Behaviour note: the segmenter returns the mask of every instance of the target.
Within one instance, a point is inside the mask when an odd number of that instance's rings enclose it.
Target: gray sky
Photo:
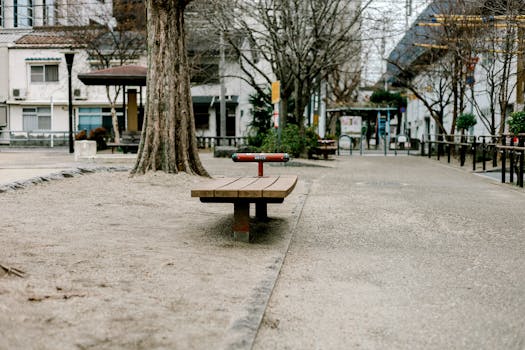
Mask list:
[[[363,46],[363,61],[366,65],[363,69],[363,85],[371,85],[378,81],[384,71],[385,67],[384,58],[387,56],[404,34],[407,23],[411,25],[417,16],[432,1],[428,0],[372,0],[372,2],[365,12],[363,26],[364,31],[363,36],[364,41]],[[407,17],[407,1],[411,3],[411,15]]]

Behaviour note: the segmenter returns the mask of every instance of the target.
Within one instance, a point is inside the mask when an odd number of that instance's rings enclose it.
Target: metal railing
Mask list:
[[[417,151],[419,148],[419,139],[408,139],[408,137],[404,135],[392,136],[390,139],[390,144],[387,145],[388,136],[384,134],[385,135],[380,136],[379,141],[372,145],[367,140],[365,136],[353,135],[348,135],[344,134],[339,137],[337,144],[337,154],[340,155],[347,150],[349,151],[349,155],[353,155],[353,151],[359,151],[360,155],[371,153],[377,154],[378,151],[383,153],[385,156],[393,152],[396,157],[399,152],[406,152],[407,155],[410,155],[410,151]],[[343,140],[347,140],[349,146],[345,147],[341,146]],[[399,143],[400,136],[403,136],[404,140]],[[367,144],[365,147],[365,141]]]
[[[198,148],[205,149],[212,148],[218,146],[233,146],[237,147],[242,146],[248,146],[248,137],[226,136],[197,136],[197,144]]]
[[[524,172],[525,137],[525,134],[513,135],[507,135],[502,136],[501,145],[496,146],[501,154],[501,160],[502,164],[501,171],[501,182],[506,184],[506,175],[507,169],[506,165],[508,159],[509,162],[509,182],[514,184],[514,176],[516,173],[516,184],[520,187],[524,186],[523,176]]]
[[[431,135],[423,135],[423,140],[421,144],[421,155],[430,158],[435,155],[438,161],[443,156],[447,156],[447,162],[450,164],[452,153],[459,156],[459,163],[461,167],[465,166],[467,156],[470,156],[472,160],[472,170],[476,171],[477,163],[481,162],[483,171],[487,171],[487,161],[491,161],[493,169],[498,167],[498,157],[501,161],[501,183],[507,183],[507,172],[509,172],[509,182],[514,184],[514,176],[518,186],[523,187],[525,143],[525,134],[513,135],[508,134],[500,135],[482,135],[478,136],[460,135],[445,135],[441,134]]]
[[[13,147],[56,147],[67,146],[69,143],[68,139],[69,131],[29,131],[7,130],[0,130],[0,145],[3,145]]]

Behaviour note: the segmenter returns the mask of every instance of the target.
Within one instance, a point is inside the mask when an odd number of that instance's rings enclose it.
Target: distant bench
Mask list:
[[[239,162],[259,162],[259,177],[232,177],[218,178],[201,184],[191,190],[191,197],[199,197],[201,202],[208,203],[234,203],[234,211],[233,234],[235,240],[249,242],[249,215],[250,203],[255,203],[256,215],[257,219],[263,219],[267,218],[267,203],[282,203],[287,196],[294,190],[298,177],[294,175],[268,176],[263,176],[262,162],[285,162],[289,160],[287,153],[239,153],[232,156],[233,160]]]
[[[116,143],[117,142],[108,142],[107,145],[111,149],[113,154],[115,148],[120,148],[125,153],[137,153],[140,142],[141,135],[140,131],[123,131],[120,138],[120,142]]]
[[[336,147],[335,142],[336,141],[327,139],[328,140],[318,140],[317,145],[318,146],[310,150],[310,156],[314,155],[322,155],[324,159],[328,159],[328,155],[333,154],[331,155],[335,155],[337,150],[337,145]]]

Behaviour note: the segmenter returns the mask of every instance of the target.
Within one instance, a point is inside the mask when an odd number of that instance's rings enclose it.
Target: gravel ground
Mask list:
[[[231,239],[232,206],[228,204],[204,204],[188,195],[193,184],[206,180],[186,175],[151,174],[141,177],[129,177],[125,171],[102,171],[54,180],[0,193],[0,264],[25,271],[23,279],[11,273],[0,275],[0,349],[353,349],[523,349],[525,345],[525,219],[525,191],[426,159],[411,157],[338,157],[329,161],[296,161],[289,166],[265,165],[266,174],[298,174],[300,180],[294,192],[280,205],[269,205],[269,223],[252,223],[255,240],[249,245]],[[256,175],[256,164],[236,163],[202,154],[204,164],[213,175]],[[59,169],[73,169],[76,165],[64,160]]]

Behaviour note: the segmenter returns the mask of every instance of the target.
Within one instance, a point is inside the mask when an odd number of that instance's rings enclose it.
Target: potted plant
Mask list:
[[[472,127],[477,124],[477,121],[475,115],[471,113],[464,113],[460,115],[459,115],[456,122],[456,128],[461,131],[462,136],[466,130]]]
[[[525,111],[519,111],[511,114],[508,120],[509,130],[512,134],[516,135],[521,133],[525,133]]]

